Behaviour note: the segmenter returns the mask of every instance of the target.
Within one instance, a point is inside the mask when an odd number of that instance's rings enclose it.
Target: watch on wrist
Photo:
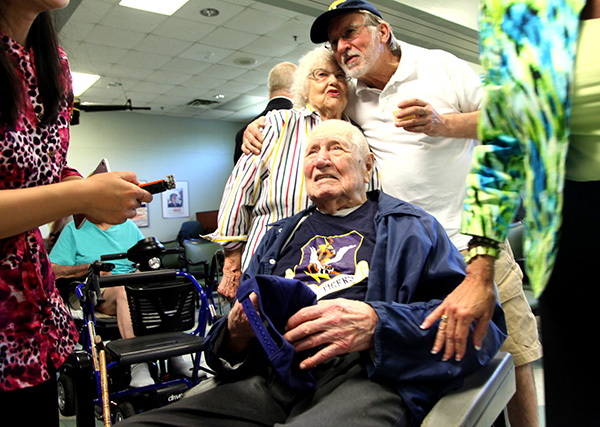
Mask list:
[[[492,239],[477,236],[473,236],[468,245],[468,251],[465,257],[465,261],[468,265],[471,260],[475,257],[479,255],[485,255],[490,256],[495,259],[497,259],[500,251],[500,244]]]
[[[471,260],[477,256],[482,255],[487,255],[497,259],[498,257],[499,250],[496,248],[488,246],[476,246],[469,249],[465,257],[465,263],[469,264]]]

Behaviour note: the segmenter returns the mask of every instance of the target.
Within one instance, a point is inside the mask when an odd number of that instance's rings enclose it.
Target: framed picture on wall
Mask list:
[[[174,218],[189,217],[189,202],[188,181],[177,181],[176,188],[162,192],[162,212],[164,218]]]

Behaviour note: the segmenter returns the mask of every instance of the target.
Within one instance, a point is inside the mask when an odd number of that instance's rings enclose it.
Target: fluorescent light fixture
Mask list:
[[[189,0],[122,0],[118,3],[123,6],[155,13],[166,15],[171,15],[175,12]]]
[[[84,73],[72,72],[73,88],[73,92],[75,97],[79,96],[83,93],[99,79],[100,75]]]

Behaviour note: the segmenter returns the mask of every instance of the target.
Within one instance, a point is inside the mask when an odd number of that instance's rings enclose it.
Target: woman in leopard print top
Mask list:
[[[5,409],[39,425],[58,425],[55,371],[72,351],[78,336],[54,283],[54,276],[38,226],[75,213],[84,213],[91,217],[112,223],[119,223],[134,215],[141,202],[150,202],[153,196],[136,186],[140,183],[132,172],[109,173],[83,180],[77,172],[66,165],[72,102],[71,79],[68,63],[63,51],[58,47],[48,11],[68,5],[68,0],[0,0],[0,153],[0,320],[0,409]]]

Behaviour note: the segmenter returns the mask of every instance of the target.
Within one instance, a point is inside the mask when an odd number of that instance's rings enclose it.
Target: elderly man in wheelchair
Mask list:
[[[215,387],[185,398],[174,404],[137,415],[124,421],[123,425],[185,426],[190,425],[309,425],[406,426],[419,425],[433,405],[445,394],[461,385],[465,376],[479,369],[495,356],[506,335],[502,309],[497,306],[486,336],[475,346],[471,338],[463,360],[444,360],[442,353],[431,353],[437,330],[420,328],[424,318],[464,279],[464,262],[436,219],[417,207],[379,192],[365,192],[373,166],[373,157],[361,132],[348,122],[329,120],[316,127],[307,142],[303,166],[307,192],[315,206],[274,224],[262,241],[246,272],[230,314],[215,324],[205,342],[205,354],[208,365],[217,372]],[[445,323],[442,318],[438,328],[445,329]]]

